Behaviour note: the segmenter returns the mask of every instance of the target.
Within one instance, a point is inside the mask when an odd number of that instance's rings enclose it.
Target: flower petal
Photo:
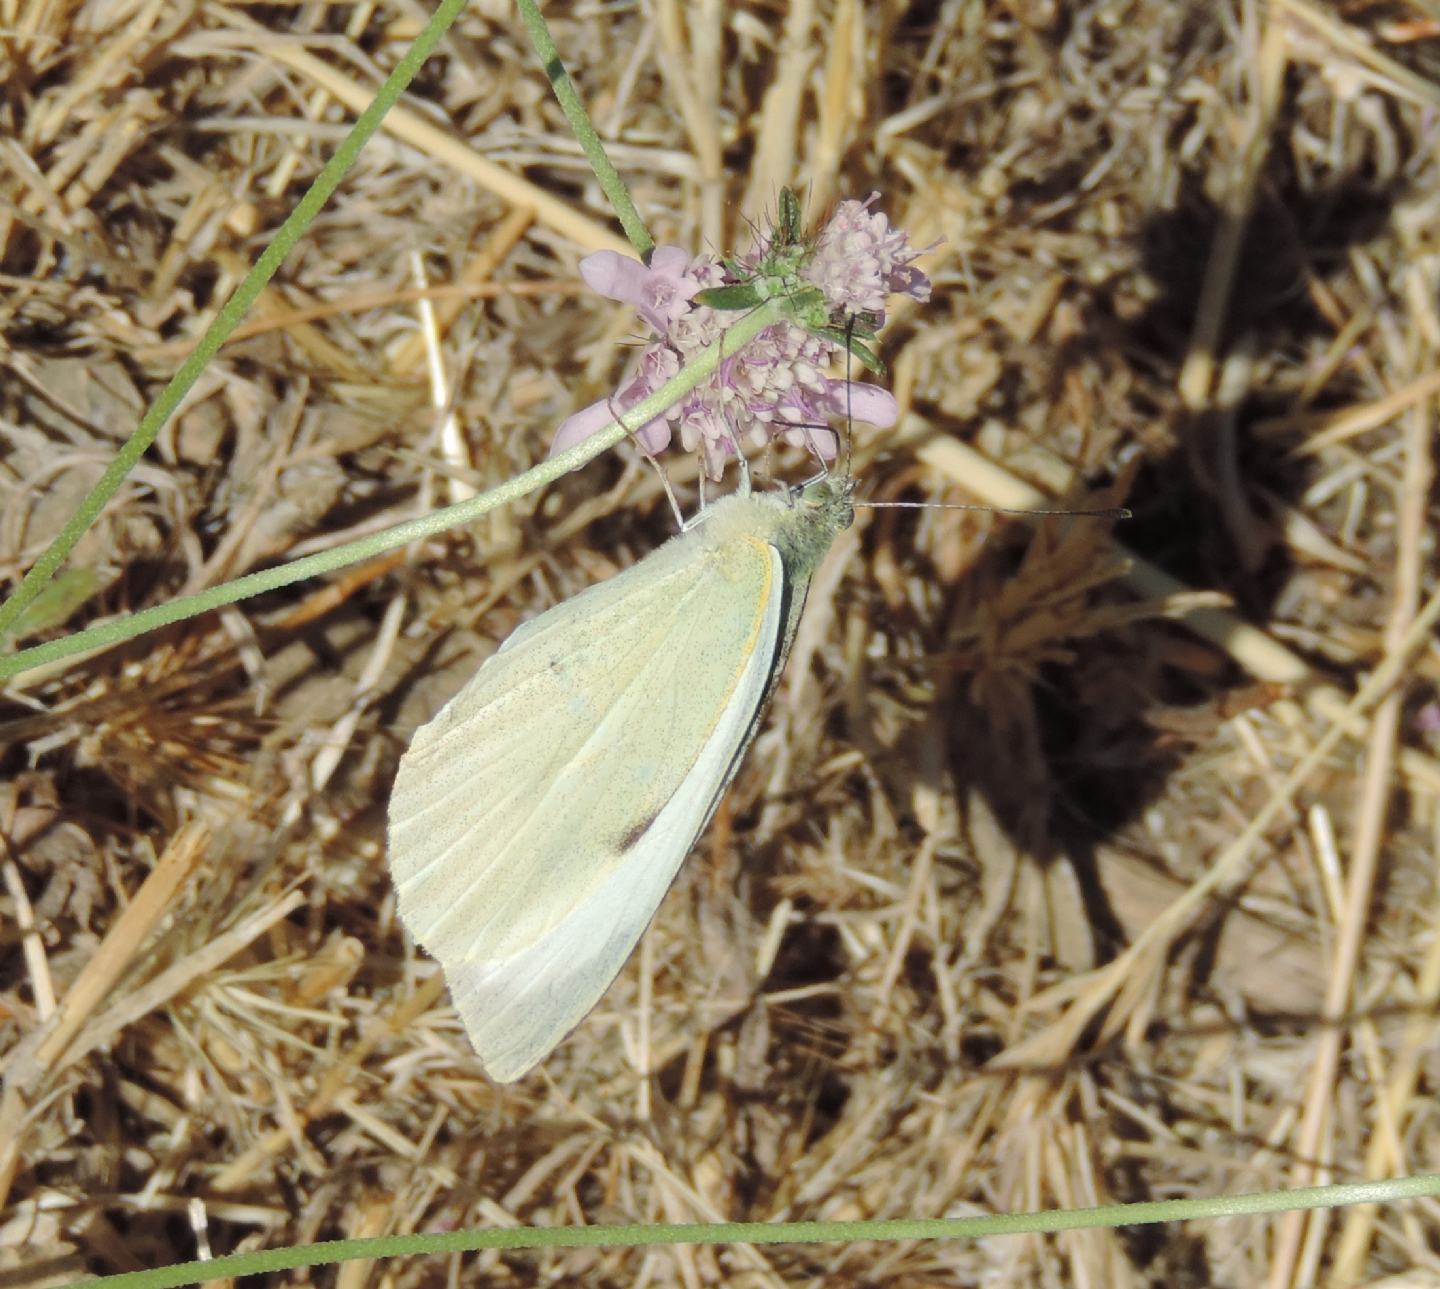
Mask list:
[[[898,419],[898,404],[890,392],[872,384],[862,382],[836,381],[832,387],[832,395],[841,409],[847,409],[852,418],[880,428],[888,428],[894,425]]]
[[[548,456],[553,457],[575,446],[589,437],[613,419],[607,400],[601,400],[570,415],[559,426],[549,447]]]
[[[582,259],[579,266],[581,275],[591,289],[608,298],[631,305],[659,335],[665,336],[678,318],[687,311],[691,299],[700,288],[700,282],[690,274],[690,257],[682,248],[662,245],[655,248],[648,267],[639,261],[612,251],[596,252]]]
[[[570,415],[559,425],[546,455],[553,457],[583,441],[615,420],[617,411],[621,410],[614,400],[600,400]],[[632,436],[650,455],[657,455],[668,447],[671,437],[670,426],[664,417],[657,417],[632,432]]]
[[[791,445],[804,448],[816,454],[824,461],[834,460],[838,454],[839,436],[835,431],[827,427],[806,424],[782,430],[784,440]]]
[[[691,255],[681,247],[662,244],[656,246],[651,255],[650,267],[652,271],[663,275],[677,281],[689,271]]]
[[[614,251],[599,251],[585,257],[579,263],[580,274],[590,288],[607,298],[625,303],[636,304],[642,299],[644,283],[648,270],[638,261]]]
[[[672,433],[669,422],[662,416],[653,419],[633,432],[632,436],[647,453],[653,456],[663,452],[670,444]]]

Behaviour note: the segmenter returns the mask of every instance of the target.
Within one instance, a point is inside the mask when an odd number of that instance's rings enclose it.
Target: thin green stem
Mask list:
[[[656,391],[624,412],[626,425],[616,421],[565,452],[476,497],[339,546],[215,586],[193,596],[169,602],[0,658],[0,681],[36,667],[121,642],[224,605],[341,568],[471,521],[536,489],[581,466],[680,400],[683,396],[714,374],[722,362],[783,316],[784,302],[773,301],[739,320],[723,334],[722,342],[708,348]]]
[[[107,469],[9,599],[0,608],[0,642],[10,634],[21,614],[37,597],[155,439],[210,360],[216,354],[350,168],[362,148],[464,7],[467,0],[443,0],[337,149],[218,314],[197,345],[153,403]]]
[[[624,232],[642,262],[648,264],[655,242],[634,204],[627,187],[612,163],[551,38],[548,27],[535,0],[517,0],[518,9],[558,101],[600,185],[615,211]]]
[[[838,1222],[673,1224],[472,1230],[326,1242],[261,1251],[86,1280],[87,1289],[160,1289],[344,1261],[489,1249],[526,1250],[568,1247],[632,1247],[658,1245],[758,1244],[961,1239],[1093,1229],[1397,1201],[1440,1195],[1440,1175],[1421,1176],[1296,1190],[987,1217]]]

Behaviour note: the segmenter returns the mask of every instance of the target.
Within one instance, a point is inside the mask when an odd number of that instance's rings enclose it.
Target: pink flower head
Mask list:
[[[875,191],[863,202],[851,199],[840,202],[817,239],[813,255],[801,271],[803,278],[819,288],[834,308],[870,315],[880,326],[889,294],[908,295],[922,303],[930,300],[930,280],[911,263],[921,252],[910,247],[905,232],[890,227],[886,215],[868,209],[881,195]]]
[[[838,453],[838,437],[825,423],[846,414],[881,427],[893,426],[899,413],[893,396],[876,386],[832,378],[824,372],[831,356],[845,346],[848,316],[864,315],[866,337],[880,324],[888,294],[903,293],[922,301],[929,298],[929,280],[910,264],[916,255],[902,232],[891,229],[884,214],[868,211],[877,194],[864,201],[843,201],[813,244],[779,244],[776,237],[760,233],[750,253],[727,267],[708,255],[692,258],[680,247],[657,246],[648,266],[615,252],[599,252],[583,259],[580,268],[587,285],[608,298],[632,305],[656,334],[617,396],[578,411],[562,423],[551,446],[552,455],[576,444],[649,395],[701,351],[719,342],[725,330],[742,315],[735,307],[712,308],[694,299],[700,291],[746,284],[764,275],[768,289],[808,295],[805,325],[778,322],[722,364],[714,376],[636,432],[645,451],[659,452],[678,434],[683,449],[700,453],[707,476],[719,479],[727,459],[749,444],[759,447],[776,440],[807,448],[828,461]]]

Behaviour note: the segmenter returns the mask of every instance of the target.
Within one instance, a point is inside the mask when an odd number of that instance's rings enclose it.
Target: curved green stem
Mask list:
[[[557,99],[602,189],[613,207],[625,233],[642,262],[648,264],[655,242],[637,209],[627,187],[612,163],[551,38],[548,27],[535,0],[517,0],[517,7]]]
[[[1440,1195],[1440,1174],[1294,1190],[1021,1214],[962,1218],[827,1222],[682,1224],[487,1229],[333,1241],[261,1251],[86,1280],[87,1289],[168,1289],[212,1280],[356,1260],[489,1249],[524,1250],[570,1247],[632,1247],[658,1245],[766,1244],[980,1238],[1263,1214],[1373,1202],[1386,1203]]]
[[[324,167],[218,314],[197,345],[158,396],[100,478],[0,610],[0,642],[5,639],[115,493],[185,397],[208,362],[217,353],[350,168],[362,148],[464,7],[467,0],[443,0]]]
[[[195,616],[203,612],[371,558],[386,551],[475,520],[581,466],[680,400],[684,395],[715,374],[719,364],[784,315],[784,301],[773,301],[736,322],[723,335],[722,342],[709,348],[648,397],[625,412],[625,423],[614,422],[574,447],[476,497],[325,551],[235,579],[191,596],[161,604],[0,658],[0,681],[48,663],[131,639],[144,633]]]

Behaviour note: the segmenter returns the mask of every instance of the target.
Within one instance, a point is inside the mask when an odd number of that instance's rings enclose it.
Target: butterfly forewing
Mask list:
[[[420,944],[440,960],[475,1047],[495,1078],[514,1079],[547,1054],[599,999],[633,948],[728,782],[780,659],[786,576],[778,551],[758,534],[717,536],[703,525],[668,543],[636,566],[522,626],[435,719],[418,731],[397,776],[390,807],[390,854],[402,919]],[[744,499],[742,506],[773,505],[773,500]]]

